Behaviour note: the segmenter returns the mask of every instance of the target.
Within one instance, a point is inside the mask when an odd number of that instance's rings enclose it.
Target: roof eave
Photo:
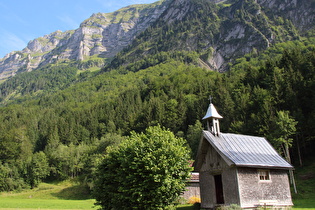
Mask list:
[[[254,165],[242,164],[238,164],[234,166],[239,167],[254,168],[270,169],[288,170],[294,170],[294,167],[292,166],[282,166],[266,165]]]

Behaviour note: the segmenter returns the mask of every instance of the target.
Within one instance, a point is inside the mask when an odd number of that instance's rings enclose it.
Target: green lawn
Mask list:
[[[294,209],[308,210],[312,209],[315,210],[315,157],[310,159],[309,158],[308,162],[305,162],[303,167],[296,167],[295,175],[296,179],[297,188],[298,194],[292,194],[294,205]]]
[[[1,197],[0,200],[0,209],[53,209],[81,209],[90,210],[94,209],[95,210],[95,208],[93,208],[94,200],[65,200],[57,199],[53,200],[49,199],[31,199],[33,198],[28,199],[6,198]]]
[[[90,198],[89,195],[84,188],[74,183],[67,181],[68,182],[54,183],[52,184],[42,183],[39,187],[32,190],[27,190],[17,193],[0,193],[0,210],[29,210],[34,209],[38,210],[40,209],[51,210],[55,209],[72,210],[81,209],[90,210],[94,210],[98,209],[94,205],[95,200]],[[292,194],[294,206],[293,210],[315,210],[315,160],[311,161],[302,168],[296,167],[295,176],[296,176],[297,184],[298,194]],[[194,210],[194,205],[184,205],[178,207],[177,210]]]
[[[18,193],[0,193],[0,209],[64,209],[81,209],[92,210],[94,205],[95,200],[88,198],[84,192],[84,188],[81,188],[77,185],[70,182],[61,182],[63,183],[53,184],[42,183],[39,187],[32,190],[26,190],[22,192]]]

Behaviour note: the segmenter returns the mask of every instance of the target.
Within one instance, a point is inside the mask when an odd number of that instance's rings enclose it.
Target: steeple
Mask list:
[[[212,98],[210,95],[210,102],[206,115],[201,119],[203,120],[207,120],[207,127],[208,131],[212,132],[214,136],[215,134],[216,136],[220,134],[219,118],[220,119],[224,118],[218,113],[216,109],[212,103]]]

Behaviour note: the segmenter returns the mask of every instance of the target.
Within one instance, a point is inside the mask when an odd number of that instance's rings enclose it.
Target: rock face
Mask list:
[[[281,16],[290,20],[291,20],[294,25],[299,29],[304,32],[314,27],[315,15],[314,6],[315,8],[315,1],[311,0],[281,0],[283,1],[275,0],[257,0],[258,3],[268,10],[270,10],[268,12],[272,13],[275,15]]]
[[[26,48],[21,51],[10,53],[0,60],[0,80],[13,76],[18,72],[29,71],[50,63],[73,60],[77,61],[84,60],[90,56],[96,55],[103,58],[111,58],[127,46],[131,44],[138,34],[155,25],[175,25],[184,20],[188,26],[190,20],[197,17],[191,14],[196,11],[208,9],[212,12],[203,11],[207,18],[213,18],[205,25],[199,27],[196,33],[192,31],[188,33],[181,31],[182,35],[177,36],[173,46],[168,50],[196,50],[200,51],[211,49],[211,56],[203,60],[203,65],[207,64],[209,68],[223,71],[228,62],[234,58],[256,50],[261,50],[278,41],[283,41],[296,38],[314,27],[314,15],[315,2],[311,0],[238,0],[231,1],[219,0],[162,0],[152,4],[128,6],[112,13],[100,13],[94,14],[82,23],[78,29],[64,32],[57,31],[29,42]],[[208,24],[213,24],[213,29],[206,29],[199,33],[199,28],[207,28]],[[149,34],[149,39],[153,39],[158,36],[163,37],[163,32],[157,35]],[[204,7],[205,3],[209,7]],[[162,43],[170,40],[166,39]],[[143,52],[147,54],[151,52]]]
[[[45,36],[36,39],[29,42],[26,48],[21,51],[8,53],[4,58],[0,59],[0,80],[13,76],[20,71],[30,71],[41,66],[59,61],[68,60],[83,60],[89,56],[98,55],[104,58],[111,58],[129,44],[134,39],[136,35],[143,31],[155,21],[167,7],[169,1],[161,1],[148,5],[137,5],[126,7],[112,13],[100,13],[94,14],[88,19],[81,23],[80,27],[75,30],[63,32],[57,31]]]
[[[315,24],[315,1],[305,0],[238,0],[232,1],[208,0],[208,2],[214,3],[218,8],[212,20],[208,22],[208,25],[214,22],[220,22],[218,28],[218,32],[214,32],[210,30],[215,38],[211,40],[207,34],[210,34],[208,29],[203,39],[199,34],[192,35],[189,40],[182,39],[186,46],[189,46],[189,50],[195,50],[200,51],[212,48],[212,56],[209,56],[207,60],[203,60],[203,67],[205,62],[211,70],[225,71],[229,62],[236,58],[248,53],[266,49],[273,43],[297,39],[309,30],[314,28]],[[171,7],[164,13],[163,20],[169,24],[179,20],[184,20],[187,15],[193,11],[197,10],[201,10],[205,7],[200,7],[202,1],[207,2],[204,0],[174,0]],[[211,19],[211,13],[202,12]],[[198,46],[198,42],[204,45],[203,50]],[[199,40],[192,41],[196,36]]]

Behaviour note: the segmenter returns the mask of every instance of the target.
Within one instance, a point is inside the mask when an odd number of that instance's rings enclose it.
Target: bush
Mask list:
[[[200,197],[192,196],[191,198],[190,196],[188,203],[190,204],[201,203],[201,201]]]
[[[18,174],[18,169],[14,165],[10,165],[6,163],[2,164],[0,161],[0,192],[7,191],[11,191],[20,190],[26,186],[26,185],[23,179],[21,178],[19,172]]]
[[[148,128],[145,133],[138,134],[132,133],[131,137],[116,147],[111,148],[98,169],[96,182],[93,194],[97,201],[96,205],[100,205],[102,209],[117,209],[121,210],[133,208],[134,209],[164,209],[172,204],[180,195],[185,189],[186,181],[190,175],[191,168],[189,165],[189,153],[184,140],[176,137],[173,133],[158,126]]]

